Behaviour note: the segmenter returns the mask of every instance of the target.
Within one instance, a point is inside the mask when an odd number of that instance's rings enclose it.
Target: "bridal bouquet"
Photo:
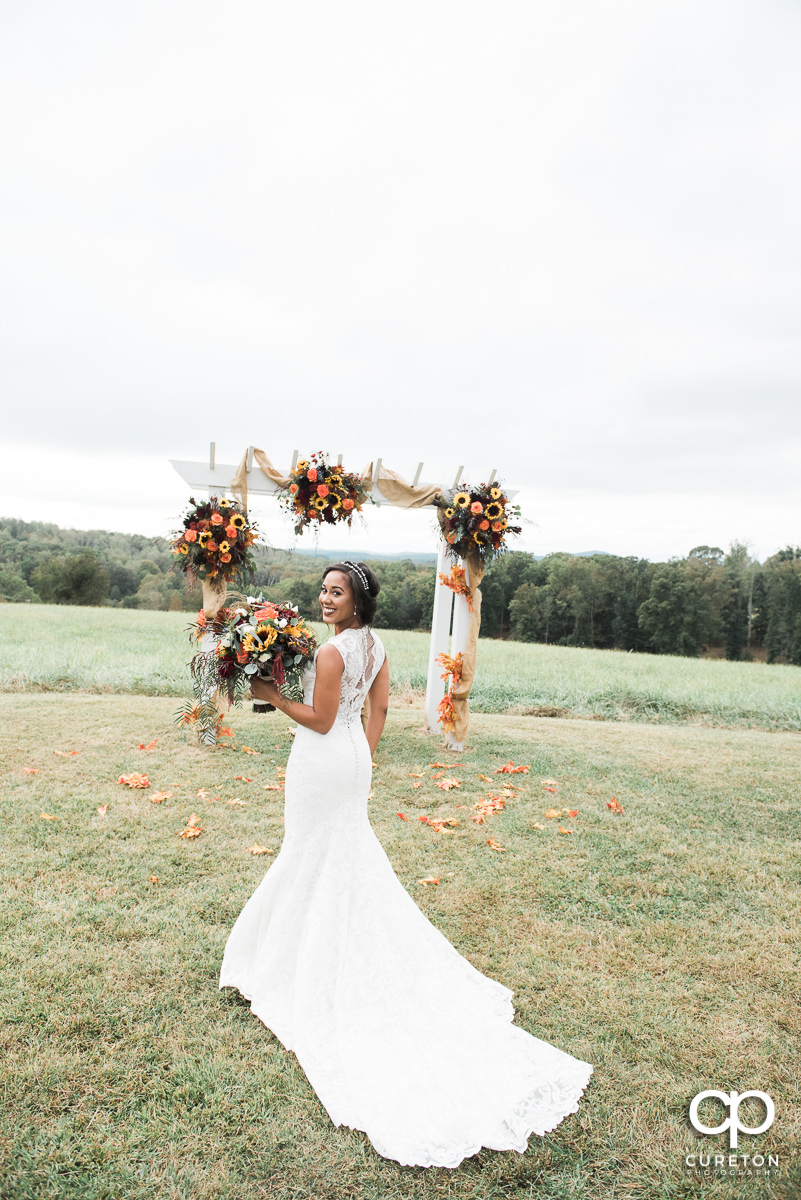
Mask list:
[[[523,527],[509,523],[520,517],[520,508],[510,504],[501,487],[482,484],[476,488],[465,487],[442,496],[438,501],[438,517],[450,558],[464,559],[477,553],[483,564],[506,549],[506,540],[510,534],[519,535]]]
[[[341,466],[329,465],[322,450],[310,456],[309,460],[303,459],[297,462],[290,475],[288,486],[279,493],[279,502],[295,519],[294,533],[299,534],[312,524],[345,522],[350,526],[354,515],[361,512],[364,504],[369,498],[368,491],[369,481],[365,482],[360,476],[344,471]]]
[[[189,719],[196,723],[201,740],[217,726],[219,715],[213,698],[216,691],[227,700],[228,706],[238,705],[249,695],[252,678],[259,677],[274,683],[287,699],[299,700],[303,699],[302,673],[313,659],[317,644],[315,634],[293,605],[273,604],[258,598],[229,594],[226,598],[227,604],[210,618],[202,611],[189,627],[191,638],[199,640],[211,634],[215,643],[211,648],[198,653],[191,659],[190,667],[196,704],[188,701],[175,717],[180,722]]]
[[[257,537],[257,528],[249,520],[242,506],[236,501],[224,498],[210,497],[208,501],[196,502],[193,497],[183,521],[184,529],[173,538],[171,546],[176,568],[185,572],[192,584],[198,579],[226,583],[241,575],[253,575],[254,563],[251,548]]]

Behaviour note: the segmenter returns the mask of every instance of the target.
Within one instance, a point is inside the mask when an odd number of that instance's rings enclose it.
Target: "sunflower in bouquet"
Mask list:
[[[296,606],[228,593],[223,606],[210,618],[202,610],[188,628],[190,637],[208,643],[206,635],[212,635],[212,644],[192,658],[190,667],[196,704],[188,701],[176,716],[176,721],[185,721],[189,713],[201,737],[216,727],[219,716],[213,697],[216,691],[227,701],[229,707],[240,704],[250,693],[251,682],[256,676],[274,683],[287,699],[303,700],[302,674],[313,659],[318,644],[313,629],[299,614]]]
[[[522,533],[522,526],[512,523],[520,518],[520,507],[510,504],[501,486],[482,484],[475,488],[464,486],[443,495],[437,500],[438,518],[449,556],[453,559],[465,559],[477,554],[483,564],[507,549],[507,537]]]
[[[333,524],[344,522],[351,526],[354,515],[362,512],[363,507],[369,498],[368,483],[358,475],[344,471],[342,467],[330,465],[321,450],[307,458],[299,460],[291,472],[288,485],[279,492],[279,502],[295,519],[294,533],[299,534],[311,526],[318,530],[322,523]]]
[[[186,573],[191,584],[203,579],[228,583],[238,577],[252,577],[255,565],[252,549],[258,535],[257,527],[250,522],[240,502],[224,498],[210,497],[208,501],[197,502],[192,497],[183,522],[183,529],[174,536],[171,545],[175,568]]]

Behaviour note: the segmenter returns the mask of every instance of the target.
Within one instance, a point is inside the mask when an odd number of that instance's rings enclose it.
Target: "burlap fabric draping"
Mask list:
[[[254,448],[253,458],[267,478],[279,487],[286,487],[289,483],[289,477],[285,476],[276,468],[263,450]],[[235,474],[232,479],[230,487],[246,509],[248,492],[247,481],[247,463],[248,451],[246,450]]]
[[[433,503],[437,496],[441,495],[443,490],[439,485],[426,485],[422,487],[413,487],[400,475],[382,465],[379,470],[377,483],[383,496],[395,506],[408,509],[422,507]],[[373,464],[369,463],[362,472],[362,477],[368,481],[373,480]]]
[[[228,585],[222,580],[212,580],[202,579],[203,610],[207,619],[216,615],[220,607]]]

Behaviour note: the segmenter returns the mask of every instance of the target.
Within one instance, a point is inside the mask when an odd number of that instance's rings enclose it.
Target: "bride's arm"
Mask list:
[[[375,678],[369,692],[369,713],[365,730],[372,757],[374,755],[383,730],[388,710],[389,694],[389,671],[388,662],[386,657]]]
[[[335,646],[323,645],[317,653],[315,686],[311,705],[285,699],[274,684],[261,680],[254,681],[251,686],[253,698],[271,703],[299,724],[323,734],[329,732],[333,725],[337,714],[341,691],[341,683],[344,666],[342,657]]]

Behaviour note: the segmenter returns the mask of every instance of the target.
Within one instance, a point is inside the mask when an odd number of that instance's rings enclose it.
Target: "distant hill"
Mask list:
[[[339,550],[324,552],[311,548],[303,549],[299,548],[284,552],[318,559],[322,562],[330,562],[350,560],[355,561],[367,561],[371,560],[390,561],[411,561],[415,563],[422,563],[435,562],[438,554],[429,552],[401,552],[392,554],[372,552],[360,550]]]

